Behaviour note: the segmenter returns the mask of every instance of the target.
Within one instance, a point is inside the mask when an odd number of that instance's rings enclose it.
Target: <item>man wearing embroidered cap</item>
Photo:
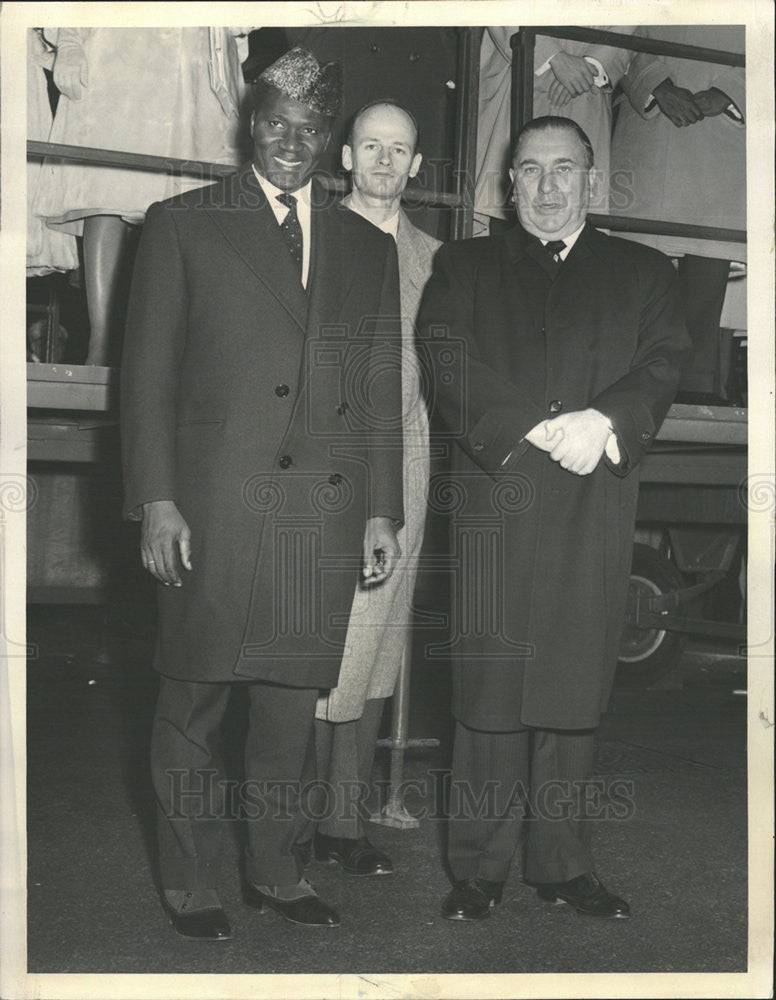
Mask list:
[[[340,105],[341,83],[338,64],[319,65],[312,53],[295,47],[258,78],[252,121],[254,160],[234,176],[150,208],[139,250],[130,303],[122,377],[122,426],[126,517],[141,521],[141,559],[158,584],[159,628],[155,665],[162,677],[152,736],[152,771],[157,801],[161,876],[167,910],[177,931],[188,936],[222,940],[232,933],[216,892],[222,817],[228,810],[218,748],[219,728],[231,690],[241,681],[249,700],[242,807],[248,830],[244,901],[259,909],[272,908],[293,923],[332,927],[340,920],[306,880],[294,844],[301,826],[299,795],[303,772],[311,773],[315,703],[320,691],[336,685],[355,578],[378,584],[390,575],[400,554],[395,532],[402,522],[401,427],[400,330],[396,252],[392,239],[332,200],[312,178]]]

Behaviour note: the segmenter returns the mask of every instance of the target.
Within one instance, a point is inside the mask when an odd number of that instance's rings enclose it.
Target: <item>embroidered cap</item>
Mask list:
[[[275,88],[287,96],[316,112],[329,117],[339,114],[342,97],[342,73],[340,63],[330,62],[321,66],[315,56],[308,50],[298,47],[294,47],[269,66],[259,75],[258,80]]]

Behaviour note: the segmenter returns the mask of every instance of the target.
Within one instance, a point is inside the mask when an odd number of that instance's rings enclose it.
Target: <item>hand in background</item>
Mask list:
[[[550,105],[557,108],[563,107],[573,99],[572,95],[558,79],[553,79],[548,89],[548,94]]]
[[[704,113],[695,101],[694,96],[689,90],[674,85],[669,77],[653,89],[653,95],[662,113],[677,127],[684,127],[695,123],[703,119]]]
[[[85,54],[78,45],[63,45],[58,49],[53,68],[53,76],[54,82],[60,92],[70,100],[77,101],[82,98],[82,89],[88,85],[88,67]]]
[[[590,91],[593,86],[596,74],[592,67],[583,57],[571,55],[560,50],[550,58],[550,67],[557,81],[564,87],[571,97]]]
[[[711,117],[716,116],[724,112],[731,103],[733,103],[727,94],[715,87],[705,90],[697,92],[693,95],[696,104],[704,116]]]

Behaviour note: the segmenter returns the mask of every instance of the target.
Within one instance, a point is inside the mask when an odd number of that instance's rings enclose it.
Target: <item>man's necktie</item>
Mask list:
[[[565,241],[559,240],[555,240],[553,241],[549,241],[543,245],[545,250],[556,264],[563,263],[560,254],[566,247]]]
[[[298,218],[296,206],[298,199],[294,196],[285,192],[276,196],[277,200],[289,209],[280,226],[280,229],[292,258],[296,264],[299,272],[300,280],[302,275],[303,253],[303,239],[301,226]]]

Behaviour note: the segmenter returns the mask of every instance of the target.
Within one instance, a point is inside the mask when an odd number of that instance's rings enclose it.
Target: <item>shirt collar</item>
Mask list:
[[[562,239],[566,246],[562,253],[564,257],[570,252],[584,228],[586,223],[583,221],[579,228],[569,235]],[[550,240],[539,239],[543,246],[547,244]]]
[[[292,192],[286,192],[282,189],[276,186],[259,172],[253,163],[252,167],[256,177],[269,202],[274,205],[278,196],[282,194],[288,193],[294,196],[298,202],[305,206],[310,206],[311,179],[300,188]]]

